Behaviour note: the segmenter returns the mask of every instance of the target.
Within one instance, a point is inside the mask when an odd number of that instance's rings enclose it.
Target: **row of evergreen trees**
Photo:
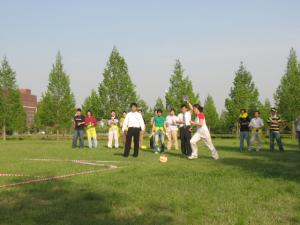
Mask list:
[[[173,72],[170,78],[170,85],[163,98],[158,97],[155,105],[151,110],[136,92],[136,88],[132,81],[128,72],[128,68],[124,58],[120,55],[118,50],[114,47],[104,70],[102,80],[86,99],[82,107],[84,111],[91,110],[98,119],[103,118],[107,118],[111,110],[115,110],[119,114],[126,110],[131,102],[137,102],[143,110],[147,121],[155,108],[167,109],[174,108],[179,111],[185,95],[189,96],[192,102],[200,102],[199,95],[193,88],[191,80],[185,73],[179,60],[176,60]],[[235,74],[234,82],[228,97],[225,101],[225,110],[219,115],[216,109],[212,96],[208,95],[204,103],[204,107],[208,124],[214,133],[228,132],[234,128],[241,108],[247,108],[251,114],[256,110],[260,110],[263,118],[265,119],[269,116],[271,105],[267,98],[263,104],[259,100],[259,92],[252,79],[252,75],[246,68],[242,62]],[[46,129],[57,132],[64,132],[70,129],[70,122],[75,110],[75,99],[70,87],[70,80],[64,69],[60,52],[59,52],[50,72],[47,90],[43,93],[38,106],[38,112],[35,119],[35,128]],[[1,62],[0,75],[0,124],[2,128],[2,134],[14,131],[22,131],[25,127],[25,114],[20,101],[20,96],[16,82],[15,73],[9,65],[5,57]],[[274,95],[276,105],[283,118],[291,123],[300,112],[300,68],[295,51],[291,48],[286,70]]]

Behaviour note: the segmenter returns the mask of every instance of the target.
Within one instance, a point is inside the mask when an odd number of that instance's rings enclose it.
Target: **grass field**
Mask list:
[[[90,174],[8,188],[0,188],[0,225],[6,225],[10,224],[21,225],[33,224],[38,225],[91,225],[95,224],[116,225],[151,225],[168,224],[199,225],[203,224],[212,225],[278,225],[300,224],[300,152],[297,147],[296,141],[284,140],[285,146],[287,151],[283,153],[277,152],[271,153],[267,151],[238,153],[238,140],[226,139],[218,139],[214,141],[222,159],[216,161],[212,160],[207,149],[203,144],[199,144],[200,158],[190,162],[178,153],[173,151],[168,154],[169,162],[164,164],[158,162],[158,156],[148,151],[140,151],[140,157],[136,159],[132,157],[126,159],[121,156],[122,150],[109,150],[103,147],[93,150],[72,150],[68,141],[39,141],[29,140],[0,142],[0,174],[21,174],[25,177],[0,177],[0,186],[19,182],[43,176],[56,176],[94,170],[101,170]],[[89,160],[95,164],[85,165],[74,163],[67,160]],[[59,161],[33,161],[27,159],[56,159]],[[103,166],[98,164],[97,160],[117,162],[103,162]],[[110,170],[110,163],[119,168]]]

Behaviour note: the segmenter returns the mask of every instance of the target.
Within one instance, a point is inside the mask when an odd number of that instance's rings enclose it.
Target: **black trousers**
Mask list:
[[[139,149],[139,145],[140,133],[141,129],[140,128],[136,128],[130,127],[128,130],[126,137],[126,141],[125,145],[124,154],[125,157],[128,157],[130,152],[132,138],[133,136],[134,142],[134,152],[133,156],[136,157],[138,157]]]
[[[181,127],[180,130],[181,147],[182,154],[189,156],[191,156],[192,152],[191,146],[190,142],[191,138],[190,126],[185,126],[187,127]]]

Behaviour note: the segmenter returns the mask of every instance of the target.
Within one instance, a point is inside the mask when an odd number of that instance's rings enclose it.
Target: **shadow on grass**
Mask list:
[[[240,153],[239,147],[225,146],[223,146],[219,144],[215,145],[216,149],[222,151],[233,152]],[[296,152],[300,153],[300,149],[299,151],[295,146],[297,145],[288,144],[290,145],[284,145],[286,151],[284,152]],[[271,153],[273,154],[279,152],[278,147],[277,149],[276,147],[274,152],[270,152],[269,148],[268,148],[264,146],[262,149],[261,153]],[[249,152],[246,147],[242,153],[248,153],[250,154],[256,151]]]
[[[90,225],[94,224],[117,225],[152,224],[168,224],[172,223],[172,218],[168,213],[153,215],[152,207],[159,208],[159,203],[148,203],[143,208],[139,208],[129,201],[126,195],[121,195],[115,192],[106,190],[104,191],[98,190],[92,191],[87,188],[76,186],[75,182],[74,184],[65,181],[57,181],[25,186],[9,190],[0,190],[0,224],[24,225],[28,224],[37,225],[81,225],[86,224]]]
[[[246,171],[265,178],[277,178],[285,180],[290,181],[300,182],[300,154],[297,152],[288,151],[290,152],[278,153],[272,153],[268,152],[264,153],[260,152],[256,153],[253,158],[225,158],[220,160],[220,163],[228,165],[237,167],[237,169],[245,170]],[[251,155],[251,153],[248,154]]]

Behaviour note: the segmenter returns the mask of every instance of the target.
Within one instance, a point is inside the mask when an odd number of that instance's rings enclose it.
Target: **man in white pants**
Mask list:
[[[217,160],[219,159],[219,155],[212,142],[211,136],[208,128],[206,124],[205,117],[203,111],[203,107],[202,107],[198,104],[192,105],[190,102],[189,105],[190,107],[196,115],[195,121],[192,121],[191,124],[197,126],[197,131],[193,136],[190,142],[191,143],[192,151],[192,155],[187,159],[194,159],[198,158],[198,149],[197,142],[201,140],[202,139],[207,146],[211,152],[212,156],[213,159]]]
[[[260,117],[260,112],[258,111],[256,111],[254,116],[256,117],[252,118],[250,123],[249,126],[252,131],[252,135],[251,137],[249,151],[252,151],[254,143],[254,141],[257,141],[258,144],[257,149],[258,147],[258,151],[260,151],[262,147],[262,128],[264,127],[264,123],[262,119]]]
[[[115,148],[119,148],[119,140],[118,142],[119,134],[119,129],[118,124],[119,122],[116,116],[116,115],[115,111],[111,111],[111,117],[108,121],[108,125],[110,126],[108,136],[108,148],[112,148],[113,139],[114,141]]]

